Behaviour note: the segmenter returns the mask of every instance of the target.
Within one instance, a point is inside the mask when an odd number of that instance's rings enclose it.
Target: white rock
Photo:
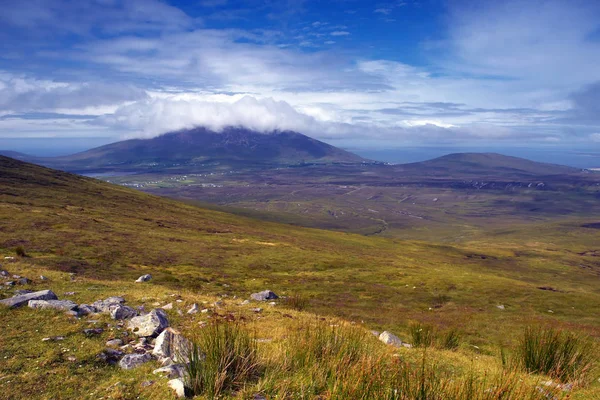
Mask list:
[[[133,369],[151,360],[152,356],[147,353],[142,354],[127,354],[119,361],[119,365],[121,368],[126,370]]]
[[[146,274],[141,276],[134,282],[139,283],[141,283],[150,281],[152,279],[152,275],[148,274]]]
[[[159,374],[168,376],[170,378],[181,378],[183,377],[185,373],[185,369],[184,365],[180,364],[172,364],[154,370],[152,374]]]
[[[379,340],[388,345],[392,345],[398,347],[402,346],[402,341],[398,337],[391,333],[387,331],[383,331],[379,336]]]
[[[177,397],[180,398],[184,398],[185,396],[185,388],[183,380],[179,379],[173,379],[168,382],[168,386],[174,390]]]
[[[128,324],[128,328],[141,337],[157,336],[166,328],[170,325],[165,311],[161,309],[153,309],[150,313],[130,319]]]
[[[193,304],[191,308],[186,312],[189,314],[194,314],[198,313],[199,309],[198,305],[197,304]]]
[[[501,310],[505,310],[505,306],[503,305],[497,305],[496,307]]]
[[[169,310],[173,309],[173,303],[169,303],[165,305],[162,308],[162,309]]]
[[[192,348],[191,344],[181,333],[174,329],[170,328],[166,328],[156,339],[154,349],[152,353],[155,357],[162,358],[170,358],[175,362],[188,362],[188,355]]]

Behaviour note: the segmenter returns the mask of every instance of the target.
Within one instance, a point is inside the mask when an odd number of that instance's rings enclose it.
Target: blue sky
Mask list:
[[[499,147],[516,146],[597,148],[600,143],[600,7],[599,1],[530,0],[526,1],[414,0],[376,2],[356,0],[205,0],[183,1],[136,0],[38,0],[22,1],[4,0],[0,20],[0,145],[30,138],[32,143],[69,138],[92,145],[132,137],[151,137],[167,131],[201,125],[217,130],[229,125],[243,126],[265,132],[289,128],[341,146],[389,148],[417,145]]]

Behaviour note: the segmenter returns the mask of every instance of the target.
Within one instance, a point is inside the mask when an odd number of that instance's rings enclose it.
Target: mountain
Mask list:
[[[151,139],[134,139],[113,143],[69,156],[30,160],[52,167],[64,170],[75,171],[106,168],[119,169],[130,169],[151,167],[167,167],[175,165],[221,164],[234,167],[245,166],[267,166],[294,165],[306,163],[362,163],[364,159],[356,155],[296,132],[288,131],[279,131],[267,134],[241,128],[228,128],[221,132],[216,132],[203,128],[190,129],[167,133]]]
[[[19,160],[30,160],[34,159],[34,157],[26,154],[14,151],[2,150],[0,150],[0,156],[10,157],[11,158]]]
[[[510,177],[564,175],[581,172],[581,169],[560,165],[537,162],[521,158],[494,153],[453,153],[427,161],[407,164],[395,165],[396,171],[413,175],[416,174],[424,176],[430,175],[454,177],[466,176],[493,177],[499,177],[512,178]]]

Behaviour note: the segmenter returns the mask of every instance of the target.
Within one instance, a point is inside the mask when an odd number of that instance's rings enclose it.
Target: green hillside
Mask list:
[[[457,247],[429,243],[376,238],[269,223],[200,208],[97,181],[0,157],[0,256],[15,256],[15,249],[20,246],[27,255],[5,263],[2,268],[34,279],[33,289],[49,288],[61,293],[74,290],[79,301],[90,302],[113,295],[123,295],[138,305],[167,300],[170,294],[179,293],[184,304],[221,297],[234,315],[241,312],[234,298],[245,299],[251,293],[269,288],[282,296],[297,296],[307,301],[306,311],[325,317],[338,317],[367,329],[388,330],[408,339],[415,322],[434,326],[441,333],[455,328],[462,334],[458,353],[432,351],[430,355],[451,372],[469,371],[469,362],[477,370],[499,363],[500,346],[513,350],[523,327],[532,323],[577,331],[596,338],[600,337],[600,292],[600,265],[596,260],[597,230],[567,225],[542,225],[521,234],[490,235]],[[39,349],[41,337],[48,336],[40,316],[27,309],[1,310],[0,323],[8,328],[0,337],[0,359],[11,359],[0,368],[0,398],[25,398],[27,383],[44,373],[55,374],[74,368],[50,349]],[[104,388],[124,379],[126,388],[120,394],[110,388],[108,398],[164,398],[164,387],[140,391],[141,372],[129,373],[121,380],[118,369],[112,367],[92,372]],[[314,314],[266,310],[264,325],[250,313],[257,332],[284,339],[299,320],[315,320]],[[599,381],[571,393],[576,399],[600,393]],[[52,315],[56,328],[76,332],[79,322],[65,322],[62,315]],[[146,292],[131,282],[146,272],[154,277]],[[75,398],[56,395],[59,383],[50,378],[44,398]],[[173,319],[186,331],[193,332],[198,326],[175,314]],[[35,368],[24,361],[34,354],[41,351],[45,358]],[[73,396],[81,378],[69,377],[64,384]],[[408,362],[418,362],[423,352],[402,350]],[[52,277],[48,283],[35,279],[40,273]],[[13,294],[10,287],[0,292],[5,298]],[[251,398],[249,392],[238,392],[238,398]],[[280,386],[266,393],[286,393]],[[76,282],[68,281],[72,272]]]

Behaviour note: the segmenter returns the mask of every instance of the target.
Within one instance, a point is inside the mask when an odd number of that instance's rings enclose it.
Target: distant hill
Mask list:
[[[167,133],[151,139],[135,139],[117,142],[68,156],[30,160],[51,167],[71,171],[104,168],[141,168],[158,165],[165,166],[176,164],[192,165],[197,164],[218,163],[233,166],[264,165],[268,166],[279,165],[295,165],[305,163],[359,163],[366,161],[361,157],[299,133],[290,131],[279,131],[267,134],[241,128],[228,128],[221,132],[216,132],[203,128],[190,129]]]
[[[445,176],[456,177],[465,175],[482,177],[489,176],[504,177],[519,176],[540,176],[573,174],[581,171],[581,169],[560,165],[537,162],[521,158],[494,153],[454,153],[427,161],[394,166],[396,170],[411,174]]]
[[[13,158],[19,160],[30,160],[35,158],[26,154],[14,151],[2,150],[0,150],[0,156],[3,156]]]

